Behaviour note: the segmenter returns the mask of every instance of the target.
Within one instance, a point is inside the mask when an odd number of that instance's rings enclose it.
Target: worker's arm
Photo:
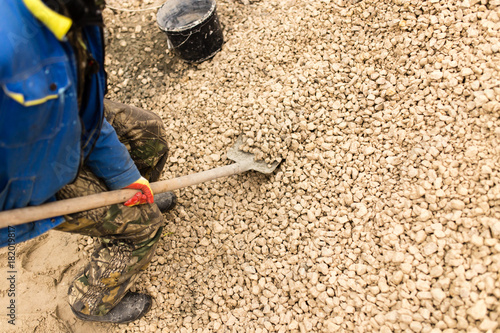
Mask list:
[[[141,176],[130,155],[127,149],[119,140],[114,129],[104,118],[101,131],[94,148],[88,157],[86,164],[96,176],[104,180],[110,190],[114,190],[126,187],[137,181]]]
[[[142,190],[125,202],[125,206],[133,206],[138,204],[153,203],[154,199],[153,193],[150,187],[148,180],[141,176],[130,155],[127,149],[119,140],[113,127],[104,118],[102,129],[99,137],[94,148],[91,152],[88,158],[87,164],[91,169],[94,174],[103,179],[108,187],[112,190],[123,188]]]

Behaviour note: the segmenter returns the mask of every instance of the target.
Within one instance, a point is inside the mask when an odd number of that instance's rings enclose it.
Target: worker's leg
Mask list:
[[[55,228],[58,230],[99,237],[101,241],[92,256],[90,262],[75,279],[69,289],[69,301],[74,310],[84,314],[97,315],[104,315],[120,301],[137,278],[140,272],[151,260],[162,230],[164,219],[156,204],[128,207],[119,204],[65,216],[66,222]],[[114,103],[106,103],[106,116],[116,129],[121,141],[130,149],[132,155],[142,174],[152,181],[158,179],[165,163],[168,149],[161,119],[153,114],[140,109]],[[58,199],[63,199],[108,191],[104,182],[96,177],[89,169],[84,167],[75,182],[64,187],[57,195]]]
[[[151,112],[132,106],[105,100],[105,116],[108,121],[115,129],[121,142],[127,147],[137,167],[142,175],[151,182],[157,181],[160,177],[167,159],[168,147],[163,122],[159,116]]]
[[[56,230],[82,234],[101,238],[100,242],[92,255],[91,259],[84,269],[74,280],[69,290],[69,301],[74,310],[89,315],[104,315],[119,302],[137,278],[141,269],[150,262],[160,236],[164,219],[157,206],[148,204],[131,207],[119,204],[65,216],[66,222],[57,227]],[[100,193],[107,190],[106,185],[85,167],[75,182],[64,187],[58,194],[59,199]]]

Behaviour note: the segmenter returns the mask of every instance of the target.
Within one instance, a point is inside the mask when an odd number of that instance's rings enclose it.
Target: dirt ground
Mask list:
[[[6,304],[2,301],[2,320],[0,324],[0,331],[5,332],[101,332],[109,328],[109,326],[81,322],[74,317],[67,303],[67,294],[68,284],[83,264],[82,260],[84,256],[78,247],[79,236],[55,231],[51,231],[35,239],[16,245],[15,272],[16,312],[15,325],[10,325],[6,316]],[[9,289],[11,283],[3,277],[0,282],[2,300],[8,299],[5,291]],[[7,263],[7,251],[3,248],[0,254],[0,260]],[[2,276],[7,276],[6,268],[2,265]]]

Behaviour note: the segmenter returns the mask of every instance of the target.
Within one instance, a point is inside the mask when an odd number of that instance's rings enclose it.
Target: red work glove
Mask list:
[[[137,189],[143,191],[137,193],[131,198],[124,203],[125,206],[134,206],[140,204],[150,203],[150,204],[154,202],[154,195],[150,186],[148,180],[142,177],[135,182],[125,187],[127,189]]]

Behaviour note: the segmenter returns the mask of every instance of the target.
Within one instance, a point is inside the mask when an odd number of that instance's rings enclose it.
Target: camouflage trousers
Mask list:
[[[71,283],[69,290],[69,302],[74,310],[91,315],[104,315],[120,301],[138,277],[141,270],[145,268],[152,259],[158,241],[161,235],[164,218],[156,204],[147,204],[130,207],[119,204],[65,216],[66,222],[58,226],[56,230],[98,237],[100,241],[91,257],[90,261]],[[115,129],[121,142],[126,146],[141,174],[151,182],[158,180],[165,165],[168,151],[165,132],[162,121],[158,116],[148,111],[118,103],[105,100],[105,117]],[[75,182],[64,187],[56,194],[59,200],[107,191],[105,183],[84,166]]]

